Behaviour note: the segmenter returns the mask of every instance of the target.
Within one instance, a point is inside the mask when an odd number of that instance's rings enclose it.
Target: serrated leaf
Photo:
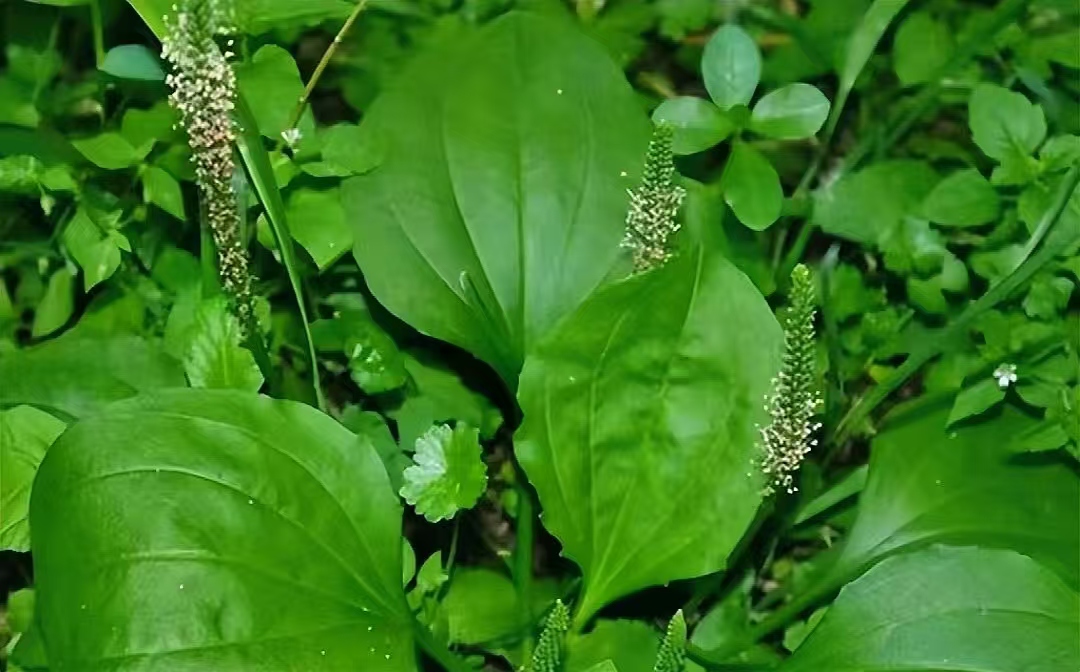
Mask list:
[[[706,89],[713,101],[722,110],[727,110],[737,105],[748,105],[760,81],[762,64],[760,51],[753,39],[741,27],[734,25],[724,25],[712,35],[707,43],[702,56],[701,69]]]
[[[783,192],[778,175],[767,158],[747,143],[736,143],[732,149],[720,181],[720,185],[725,201],[742,223],[753,230],[761,231],[772,225],[780,216],[783,204]]]
[[[685,96],[664,100],[651,115],[655,124],[668,124],[673,129],[672,150],[675,154],[682,155],[697,153],[709,149],[728,137],[735,127],[731,120],[714,104],[701,98]]]
[[[811,137],[819,131],[828,116],[830,106],[829,101],[821,91],[812,85],[801,83],[793,83],[771,92],[762,97],[753,107],[750,123],[751,129],[766,136],[779,139],[799,139]]]
[[[30,533],[27,519],[32,483],[40,463],[49,447],[65,429],[65,424],[51,415],[33,407],[24,405],[0,411],[0,550],[12,550],[25,553],[30,550]]]
[[[243,338],[238,320],[229,310],[227,301],[223,296],[205,301],[197,308],[188,337],[184,366],[187,377],[192,388],[233,389],[255,392],[261,387],[264,380],[252,353],[241,345]]]
[[[417,440],[413,466],[406,468],[400,495],[416,508],[417,512],[432,522],[451,518],[460,510],[470,508],[484,492],[487,481],[486,467],[483,461],[478,430],[461,423],[452,429],[447,425],[436,425]]]

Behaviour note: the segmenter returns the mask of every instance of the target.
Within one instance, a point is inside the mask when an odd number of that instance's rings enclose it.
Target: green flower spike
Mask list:
[[[686,624],[682,611],[678,610],[669,622],[664,639],[661,644],[654,667],[654,672],[684,672],[686,657],[686,641],[687,637]]]
[[[681,228],[677,221],[677,214],[686,191],[674,183],[676,173],[672,150],[672,128],[666,125],[659,125],[655,129],[648,151],[641,184],[638,189],[629,191],[630,203],[626,221],[626,231],[622,246],[632,251],[634,272],[640,273],[662,265],[671,257],[670,237]]]
[[[564,637],[570,626],[570,611],[560,600],[556,600],[555,605],[549,614],[528,668],[530,672],[557,672],[561,669],[563,641]]]

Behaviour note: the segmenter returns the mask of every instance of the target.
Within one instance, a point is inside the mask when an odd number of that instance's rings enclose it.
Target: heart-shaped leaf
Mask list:
[[[139,670],[169,672],[212,670],[223,672],[289,667],[307,670],[364,669],[416,671],[408,607],[402,589],[401,510],[378,455],[371,444],[310,407],[233,391],[175,390],[123,401],[75,425],[53,445],[41,466],[32,496],[30,517],[37,587],[37,615],[52,669],[120,669],[137,660]]]
[[[371,290],[382,304],[420,331],[461,346],[495,367],[513,387],[526,351],[605,279],[618,255],[628,201],[626,189],[636,184],[647,146],[649,125],[623,76],[602,49],[562,21],[527,13],[510,13],[474,33],[463,34],[418,59],[396,87],[381,97],[366,115],[361,128],[385,146],[385,159],[378,168],[343,183],[344,200],[356,233],[355,254]]]
[[[517,455],[540,496],[545,526],[562,541],[564,552],[584,571],[584,591],[577,610],[582,623],[604,604],[641,588],[718,571],[748,525],[758,505],[763,482],[752,464],[757,453],[755,424],[764,420],[761,402],[780,366],[781,330],[761,295],[743,274],[721,256],[690,249],[663,267],[597,292],[530,355],[523,372],[519,399],[525,418],[516,438]]]

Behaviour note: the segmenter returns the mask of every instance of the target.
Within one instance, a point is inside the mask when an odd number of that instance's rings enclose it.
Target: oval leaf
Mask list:
[[[309,406],[230,391],[178,390],[121,402],[71,428],[53,445],[41,466],[30,505],[38,616],[52,669],[104,669],[137,657],[140,670],[168,672],[183,670],[245,671],[289,666],[307,670],[364,669],[415,671],[410,614],[401,586],[401,510],[374,447]]]
[[[781,139],[800,139],[813,136],[821,127],[827,118],[829,110],[829,102],[822,92],[812,85],[801,83],[794,83],[771,92],[762,97],[755,105],[751,117],[751,127],[754,131],[770,137]]]
[[[165,73],[158,56],[142,45],[122,45],[113,48],[107,53],[100,69],[104,72],[118,78],[146,81],[165,81]]]
[[[874,440],[867,484],[860,500],[858,515],[838,564],[839,572],[854,572],[889,554],[934,543],[975,544],[987,547],[1012,549],[1039,560],[1076,587],[1080,582],[1080,488],[1080,480],[1056,455],[1046,455],[1037,460],[1018,461],[1012,451],[1011,439],[1028,426],[1026,417],[1007,407],[998,417],[978,424],[946,430],[949,405],[945,404],[913,409],[895,419],[889,429]]]
[[[703,151],[714,146],[730,135],[735,126],[725,114],[711,102],[697,97],[685,96],[666,100],[657,107],[652,116],[654,123],[670,125],[673,129],[672,150],[679,156]]]
[[[526,350],[586,297],[605,278],[619,254],[628,199],[626,189],[636,184],[648,142],[649,125],[623,76],[600,47],[561,21],[526,13],[511,13],[417,60],[398,87],[381,97],[366,116],[361,128],[382,139],[386,158],[378,168],[343,184],[346,209],[356,228],[355,254],[373,294],[396,315],[424,333],[461,346],[495,367],[514,386]]]
[[[994,221],[998,216],[1000,209],[1000,198],[997,192],[985,178],[975,169],[967,169],[955,173],[943,179],[927,196],[922,208],[924,216],[932,222],[946,226],[963,227],[979,226]]]
[[[747,144],[737,143],[733,147],[721,179],[721,187],[725,201],[743,224],[752,229],[760,231],[769,227],[779,218],[783,203],[783,194],[778,175],[768,160],[759,152]]]
[[[748,105],[760,80],[762,65],[761,54],[754,40],[741,28],[735,25],[725,25],[715,32],[704,49],[701,66],[704,82],[709,95],[719,108],[726,111],[736,105]]]
[[[1080,625],[1080,596],[1053,574],[1028,557],[1009,551],[969,548],[937,547],[888,559],[845,588],[804,643],[779,669],[783,672],[880,672],[900,670],[978,670],[982,672],[1055,672],[1080,669],[1080,650],[1076,645],[1076,634]]]
[[[756,455],[755,423],[763,421],[762,399],[779,367],[782,332],[760,293],[744,275],[720,256],[689,250],[662,268],[597,292],[531,355],[523,372],[519,399],[525,418],[515,441],[519,458],[540,497],[545,526],[561,540],[565,553],[582,567],[586,584],[577,613],[581,623],[606,603],[641,588],[718,571],[758,507],[762,483],[751,463]]]

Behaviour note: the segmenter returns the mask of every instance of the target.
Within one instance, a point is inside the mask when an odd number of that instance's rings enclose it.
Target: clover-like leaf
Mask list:
[[[487,480],[485,465],[482,461],[478,430],[463,423],[453,428],[446,424],[434,426],[416,441],[415,464],[404,470],[405,481],[400,493],[419,513],[432,522],[453,517],[459,510],[471,507],[483,493]]]

